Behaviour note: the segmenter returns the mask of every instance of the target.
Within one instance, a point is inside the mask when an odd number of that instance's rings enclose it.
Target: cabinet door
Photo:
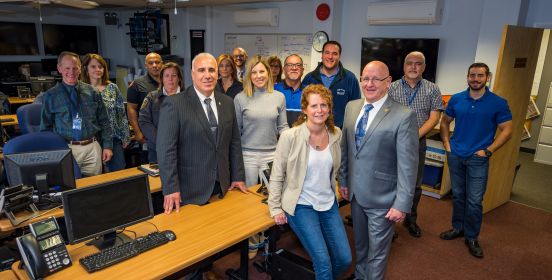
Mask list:
[[[537,147],[536,148],[534,161],[537,162],[552,165],[552,84],[551,84],[547,100],[547,108],[545,108],[544,116],[539,135]]]

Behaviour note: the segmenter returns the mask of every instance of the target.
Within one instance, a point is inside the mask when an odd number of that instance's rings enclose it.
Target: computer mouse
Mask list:
[[[176,236],[174,232],[170,230],[167,230],[160,232],[166,236],[168,240],[173,241],[176,239]]]

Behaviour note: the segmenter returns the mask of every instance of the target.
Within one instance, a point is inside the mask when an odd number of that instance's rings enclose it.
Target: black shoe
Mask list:
[[[417,238],[421,237],[421,230],[419,226],[415,223],[405,222],[404,225],[407,228],[410,235]]]
[[[477,240],[467,240],[466,238],[465,243],[468,246],[470,254],[475,257],[479,258],[483,258],[484,254],[483,255],[483,251],[479,244]]]
[[[440,234],[440,238],[445,240],[449,240],[456,239],[456,238],[464,236],[464,232],[463,231],[459,231],[453,228],[453,229],[443,232]]]

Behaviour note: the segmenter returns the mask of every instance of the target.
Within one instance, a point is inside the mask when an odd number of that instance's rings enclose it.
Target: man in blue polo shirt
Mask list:
[[[349,101],[359,99],[360,97],[360,89],[358,80],[351,71],[344,68],[340,61],[341,51],[342,49],[340,43],[336,41],[328,41],[323,46],[322,57],[322,61],[315,70],[307,74],[302,82],[305,87],[311,84],[323,84],[324,86],[332,91],[334,121],[335,125],[341,128],[343,125],[343,121],[346,105]]]
[[[286,112],[289,126],[291,127],[301,112],[301,97],[303,86],[301,83],[304,67],[302,58],[296,54],[292,54],[285,58],[284,67],[285,78],[282,82],[275,84],[274,89],[283,93],[286,101]]]
[[[450,100],[441,121],[440,130],[444,146],[448,153],[448,162],[451,179],[453,198],[452,229],[439,234],[441,239],[450,240],[464,236],[471,255],[478,258],[483,258],[483,251],[478,242],[478,238],[482,221],[482,201],[486,188],[489,164],[489,158],[503,145],[510,139],[512,131],[512,116],[506,100],[491,92],[486,85],[490,77],[489,67],[483,63],[474,63],[469,67],[467,78],[469,89],[454,95]],[[450,137],[449,126],[455,120],[454,136]],[[498,126],[499,132],[494,136]]]

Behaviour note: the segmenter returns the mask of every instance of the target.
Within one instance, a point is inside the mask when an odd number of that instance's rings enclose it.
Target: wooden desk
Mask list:
[[[11,119],[13,119],[13,121],[3,122],[1,122],[1,125],[4,126],[13,126],[18,125],[18,122],[17,115],[13,114],[14,115],[0,115],[0,120]]]
[[[143,174],[144,173],[136,168],[130,168],[114,172],[102,174],[90,177],[75,180],[76,182],[77,188],[80,188],[106,182],[113,181],[113,180],[128,177],[139,174]],[[30,223],[33,223],[44,219],[50,216],[59,217],[63,216],[63,209],[57,208],[55,209],[48,210],[47,209],[48,213],[39,217],[30,220],[30,221],[19,224],[21,225],[13,226],[10,221],[10,220],[4,217],[0,221],[0,232],[4,232],[14,230],[14,229],[26,226]],[[153,177],[149,176],[150,190],[152,193],[161,191],[161,182],[159,177]],[[17,213],[16,217],[21,217],[24,213]],[[41,211],[44,213],[45,211]]]
[[[14,272],[10,269],[11,270],[5,270],[0,272],[0,279],[5,280],[16,280],[18,279]]]
[[[22,104],[26,104],[33,103],[35,99],[34,97],[30,98],[11,97],[8,97],[8,101],[11,105]]]
[[[255,233],[265,230],[274,225],[274,221],[270,217],[267,206],[261,202],[262,197],[254,193],[244,194],[239,191],[235,190],[227,193],[224,199],[203,206],[189,205],[181,208],[179,213],[160,214],[149,220],[161,230],[172,229],[177,236],[176,240],[105,269],[89,275],[77,260],[98,250],[94,247],[81,244],[67,246],[73,261],[72,266],[48,277],[47,279],[159,279],[178,272],[237,244],[247,244],[247,238]],[[144,235],[156,229],[150,224],[145,222],[127,228],[136,232],[140,235]],[[15,262],[12,267],[19,279],[28,279],[26,273],[18,267],[19,262]],[[242,258],[247,265],[247,249],[242,249]],[[132,236],[131,232],[126,234]]]

